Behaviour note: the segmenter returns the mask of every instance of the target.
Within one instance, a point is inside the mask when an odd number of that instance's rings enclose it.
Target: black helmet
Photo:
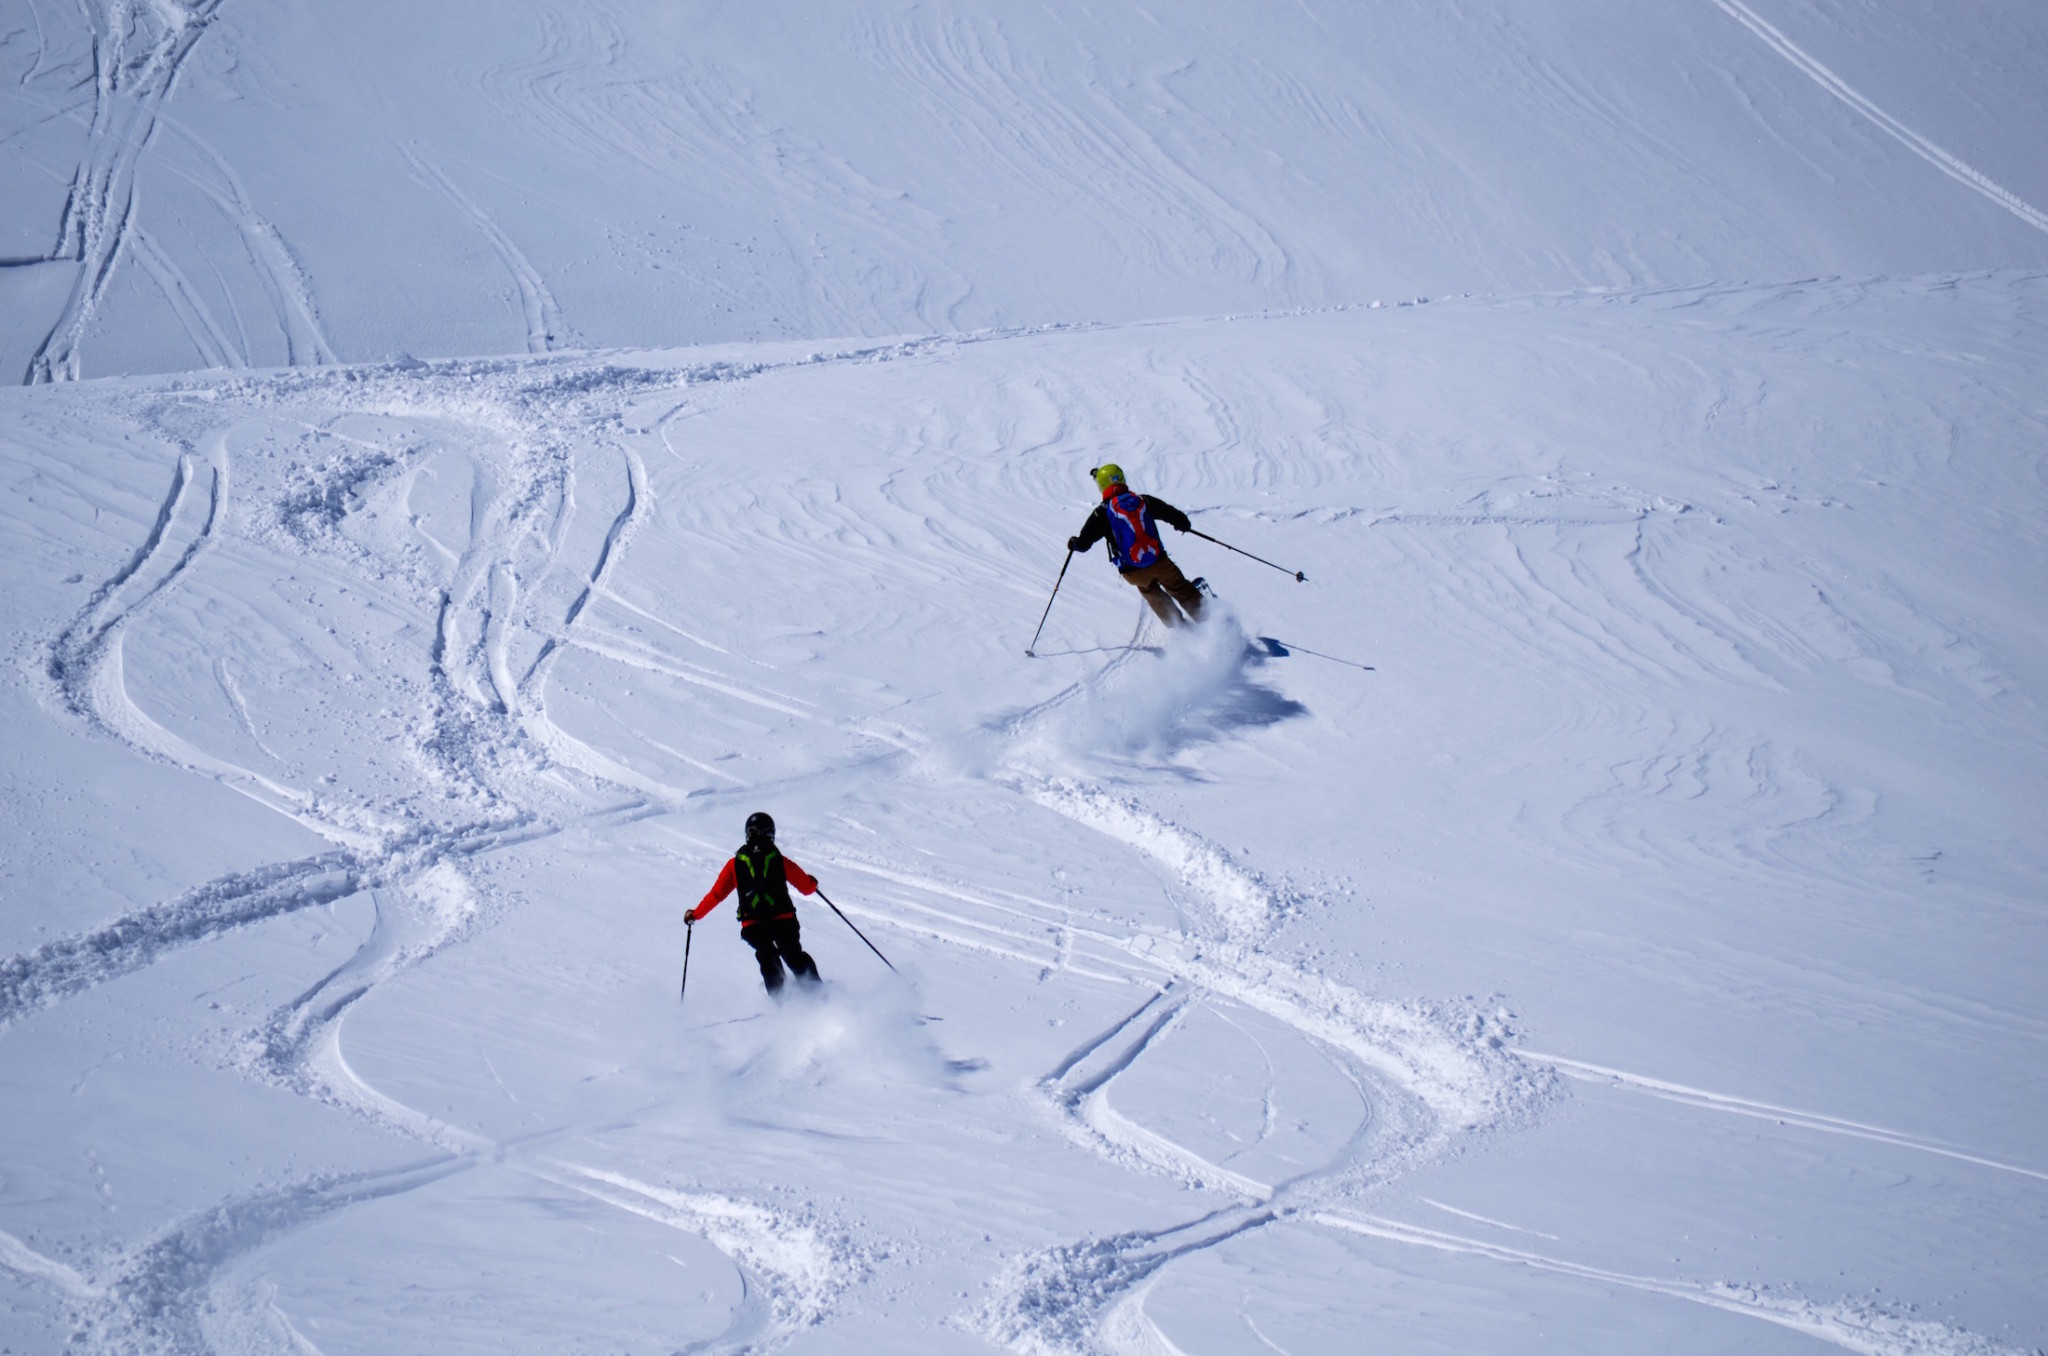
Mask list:
[[[764,812],[755,812],[748,817],[745,823],[745,834],[749,842],[771,843],[775,834],[775,826],[772,817]]]

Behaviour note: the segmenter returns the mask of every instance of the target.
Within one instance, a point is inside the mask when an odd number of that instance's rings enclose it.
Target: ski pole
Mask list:
[[[1376,671],[1374,666],[1361,664],[1353,661],[1330,655],[1272,637],[1258,637],[1268,644],[1270,653],[1274,645],[1279,647],[1278,653],[1299,652],[1364,671]]]
[[[1210,541],[1227,549],[1293,576],[1297,582],[1306,582],[1303,572],[1291,570],[1220,540],[1190,526],[1189,533]]]
[[[823,892],[821,888],[816,892],[841,919],[883,962],[894,973],[899,973],[893,965],[879,950]]]
[[[694,930],[694,923],[686,920],[686,937],[685,960],[682,972],[681,985],[679,989],[679,1003],[683,1002],[686,996],[687,986],[687,975],[691,946]]]
[[[1070,548],[1060,570],[1053,590],[1031,642],[1026,651],[1027,657],[1034,657],[1035,645],[1042,631],[1051,607],[1074,553]]]

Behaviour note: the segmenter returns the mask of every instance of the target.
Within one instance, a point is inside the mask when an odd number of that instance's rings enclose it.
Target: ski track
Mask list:
[[[1786,1328],[1865,1356],[2027,1356],[2022,1351],[1938,1322],[1909,1318],[1854,1303],[1820,1303],[1762,1286],[1660,1279],[1623,1273],[1377,1217],[1318,1211],[1309,1216],[1310,1221],[1341,1232],[1440,1252],[1467,1255],[1681,1300]]]
[[[165,111],[159,118],[161,125],[180,137],[206,160],[216,178],[209,180],[168,158],[164,167],[204,196],[236,229],[250,264],[262,284],[284,343],[285,364],[294,367],[335,363],[339,361],[326,336],[309,278],[279,229],[254,207],[249,190],[224,156],[182,121]],[[240,350],[226,344],[227,366],[254,367],[245,334]],[[196,316],[210,325],[210,318],[194,296]]]
[[[1542,1082],[1517,1079],[1493,1046],[1503,1038],[1476,1021],[1463,1032],[1435,1013],[1374,1000],[1221,943],[1212,959],[1199,947],[1140,939],[1130,949],[1175,976],[1168,985],[1108,1030],[1077,1047],[1038,1086],[1074,1139],[1124,1166],[1165,1175],[1242,1202],[1172,1229],[1077,1241],[1019,1259],[994,1285],[994,1294],[969,1321],[972,1328],[1013,1350],[1037,1353],[1120,1349],[1112,1327],[1130,1321],[1130,1291],[1174,1260],[1402,1175],[1443,1152],[1455,1138],[1526,1116],[1543,1094]],[[1362,1119],[1338,1153],[1320,1167],[1278,1183],[1262,1182],[1217,1163],[1118,1112],[1111,1101],[1115,1080],[1134,1067],[1197,1004],[1248,1009],[1274,1018],[1309,1041],[1360,1092]]]
[[[278,1187],[235,1196],[183,1218],[125,1256],[81,1308],[80,1325],[88,1349],[97,1351],[185,1353],[213,1351],[202,1323],[214,1308],[216,1279],[225,1267],[286,1234],[353,1205],[392,1197],[425,1187],[472,1166],[472,1160],[444,1156],[373,1173],[310,1177]]]
[[[556,1161],[535,1174],[630,1213],[705,1239],[729,1258],[747,1281],[751,1304],[743,1307],[726,1333],[688,1349],[694,1351],[770,1351],[825,1319],[837,1294],[856,1279],[862,1267],[860,1255],[846,1237],[755,1204],[707,1192],[682,1191],[640,1181],[615,1171]]]
[[[0,961],[0,1031],[53,1004],[145,968],[173,949],[368,890],[377,923],[358,951],[244,1038],[242,1064],[248,1074],[334,1105],[438,1150],[442,1157],[385,1174],[308,1180],[228,1200],[184,1218],[92,1279],[0,1235],[0,1266],[48,1287],[76,1311],[98,1350],[209,1350],[202,1322],[229,1301],[213,1292],[222,1269],[284,1233],[354,1204],[416,1189],[490,1157],[506,1162],[505,1147],[386,1096],[351,1067],[341,1041],[348,1013],[371,991],[467,934],[484,909],[461,861],[585,824],[641,813],[644,798],[619,804],[607,788],[650,789],[545,718],[548,665],[571,642],[652,503],[638,452],[622,447],[622,501],[562,612],[544,615],[575,506],[571,437],[592,422],[591,407],[646,388],[743,379],[759,370],[720,364],[670,374],[581,364],[566,369],[485,363],[464,365],[491,389],[466,409],[423,406],[410,395],[404,371],[362,370],[240,388],[258,407],[338,394],[352,416],[470,418],[506,444],[498,467],[478,474],[468,539],[438,590],[423,717],[413,751],[428,779],[454,790],[474,817],[443,825],[410,821],[403,808],[327,801],[218,757],[149,716],[126,687],[123,635],[179,590],[224,529],[307,553],[361,551],[335,534],[365,475],[402,475],[404,467],[374,446],[327,469],[340,480],[305,487],[226,526],[234,416],[187,443],[143,541],[45,648],[37,669],[52,705],[141,754],[220,781],[337,844],[334,851],[224,876],[85,932]],[[844,1241],[737,1199],[650,1186],[595,1169],[545,1170],[514,1162],[514,1168],[707,1238],[749,1279],[750,1298],[727,1333],[696,1350],[768,1351],[821,1319],[857,1256]],[[566,801],[538,775],[556,761],[593,777],[583,794]],[[722,692],[814,720],[806,708],[723,683]],[[884,361],[925,346],[864,346],[835,360]],[[532,637],[537,651],[523,681],[513,680],[511,650]],[[231,690],[238,721],[254,726]]]
[[[1137,802],[1068,780],[1026,780],[1015,782],[1017,793],[1154,860],[1205,899],[1211,911],[1200,936],[1118,935],[1074,923],[1071,930],[1166,976],[1165,983],[1126,1016],[1070,1051],[1037,1086],[1073,1140],[1132,1170],[1157,1173],[1239,1201],[1170,1229],[1082,1240],[1016,1258],[966,1324],[989,1339],[1021,1353],[1156,1350],[1164,1339],[1143,1315],[1143,1290],[1174,1260],[1342,1200],[1364,1187],[1394,1179],[1442,1153],[1456,1138],[1525,1118],[1544,1097],[1549,1080],[1519,1075],[1503,1048],[1511,1032],[1476,1013],[1462,1015],[1377,1000],[1263,954],[1258,946],[1285,915],[1281,894],[1216,845],[1143,809]],[[1361,1118],[1338,1151],[1321,1166],[1277,1182],[1262,1181],[1217,1162],[1120,1112],[1112,1101],[1115,1081],[1135,1067],[1197,1007],[1258,1012],[1306,1040],[1359,1093]],[[993,903],[935,883],[926,887],[987,908]]]
[[[1569,1078],[1623,1088],[1687,1106],[1896,1146],[2042,1181],[2048,1181],[2048,1172],[2008,1163],[1878,1126],[1726,1095],[1527,1049],[1517,1049],[1517,1057],[1550,1067]]]
[[[1237,865],[1224,849],[1147,812],[1135,803],[1064,779],[1029,787],[1028,793],[1037,803],[1153,857],[1213,904],[1226,935],[1240,941],[1259,938],[1270,932],[1286,909],[1284,897],[1260,877]]]
[[[1701,1107],[1912,1148],[2031,1177],[2039,1173],[1871,1126],[1719,1096],[1510,1047],[1514,1032],[1480,1015],[1374,1000],[1262,954],[1259,943],[1286,911],[1283,894],[1215,845],[1147,811],[1136,800],[1068,779],[1040,780],[1025,773],[1011,785],[1030,800],[1149,857],[1210,905],[1196,935],[1111,937],[1096,930],[1091,939],[1164,973],[1167,983],[1125,1017],[1072,1051],[1038,1085],[1073,1139],[1134,1170],[1161,1174],[1241,1202],[1172,1230],[1076,1241],[1015,1260],[967,1326],[1020,1352],[1158,1351],[1173,1346],[1143,1313],[1144,1294],[1173,1260],[1262,1227],[1339,1219],[1329,1211],[1363,1186],[1384,1182],[1442,1153],[1457,1136],[1516,1121],[1540,1104],[1555,1075],[1612,1082]],[[1263,1182],[1218,1163],[1121,1113],[1111,1101],[1115,1081],[1146,1058],[1199,1005],[1248,1010],[1276,1019],[1312,1042],[1354,1081],[1371,1110],[1349,1145],[1320,1169],[1280,1183]],[[1789,1327],[1856,1351],[1892,1356],[1924,1351],[1988,1356],[2007,1349],[1954,1328],[1750,1287],[1664,1282],[1601,1273],[1601,1278]],[[1584,632],[1607,662],[1659,673],[1642,642],[1602,620]],[[1484,1244],[1470,1250],[1562,1274],[1594,1277],[1592,1269]],[[1383,1236],[1430,1247],[1463,1247],[1466,1243],[1407,1226],[1375,1225]],[[1079,684],[1011,724],[1014,731],[1080,694]],[[933,881],[923,888],[987,909],[999,907]],[[1027,920],[1033,912],[1004,908],[1000,911]]]
[[[25,380],[29,385],[80,378],[80,350],[123,253],[130,247],[136,216],[136,165],[155,134],[160,112],[181,68],[215,16],[223,0],[164,1],[139,8],[123,0],[103,0],[96,9],[81,4],[93,29],[94,104],[84,155],[74,175],[52,259],[77,260],[79,272],[58,319],[31,357]]]
[[[340,1046],[341,1021],[350,1007],[371,990],[455,940],[474,922],[481,909],[475,892],[453,863],[443,859],[392,889],[370,890],[377,917],[372,933],[353,956],[275,1014],[249,1043],[248,1064],[276,1081],[399,1126],[407,1132],[458,1153],[485,1148],[485,1141],[440,1123],[423,1124],[421,1118],[380,1095],[349,1068]]]
[[[0,1231],[0,1266],[25,1278],[51,1286],[66,1298],[75,1302],[97,1300],[102,1291],[72,1267],[34,1251],[13,1235]]]
[[[1106,1325],[1163,1268],[1179,1258],[1198,1253],[1274,1223],[1278,1216],[1272,1209],[1232,1206],[1166,1230],[1133,1232],[1060,1246],[1017,1259],[992,1283],[997,1295],[974,1316],[971,1326],[1009,1350],[1046,1356],[1114,1350]]]
[[[1713,0],[1714,4],[1822,88],[1944,174],[1985,197],[2038,231],[2048,232],[2048,213],[2042,212],[1881,109],[1739,0]]]
[[[224,433],[205,438],[205,462],[189,452],[181,455],[151,531],[128,564],[98,588],[83,609],[47,648],[41,674],[55,690],[57,703],[139,752],[219,781],[338,844],[359,850],[370,844],[374,832],[391,826],[326,811],[317,798],[199,749],[149,717],[133,699],[125,682],[124,640],[127,629],[160,602],[213,541],[222,515],[230,481]],[[195,485],[204,485],[204,503],[198,503]]]
[[[199,355],[204,368],[248,368],[251,363],[221,328],[198,292],[174,261],[157,244],[148,232],[138,227],[132,234],[130,247],[137,261],[157,285]]]
[[[564,762],[604,781],[672,800],[676,789],[649,785],[562,732],[544,714],[547,671],[566,642],[660,670],[795,719],[819,719],[807,706],[730,683],[632,646],[574,635],[649,504],[644,469],[628,450],[622,501],[566,609],[552,622],[531,615],[541,588],[521,588],[522,573],[543,581],[554,567],[574,502],[574,471],[548,432],[523,427],[516,396],[481,414],[517,437],[502,466],[476,479],[489,487],[438,601],[429,718],[418,748],[428,768],[488,812],[483,820],[443,829],[403,828],[403,817],[366,806],[337,807],[210,754],[147,715],[126,688],[123,635],[180,585],[220,531],[229,486],[228,429],[218,428],[178,460],[154,524],[130,561],[100,586],[48,649],[44,670],[62,707],[138,751],[221,781],[337,843],[336,852],[226,877],[78,937],[51,943],[0,965],[0,1024],[146,966],[171,948],[369,889],[378,922],[359,952],[282,1009],[246,1041],[249,1072],[350,1110],[466,1162],[493,1149],[486,1140],[389,1099],[351,1069],[341,1043],[347,1011],[378,986],[461,935],[480,907],[456,864],[462,856],[560,830],[561,818],[520,802],[502,770]],[[231,1256],[215,1236],[221,1218],[259,1221],[254,1241],[383,1189],[303,1184],[287,1193],[228,1203],[164,1236],[134,1259],[95,1323],[178,1345],[190,1335],[205,1273]],[[1205,887],[1240,936],[1270,922],[1273,898],[1215,848],[1125,805],[1066,787],[1045,794],[1177,868],[1190,885]],[[767,1329],[784,1337],[823,1311],[817,1288],[732,1231],[737,1216],[663,1191],[613,1180],[597,1191],[587,1173],[573,1180],[578,1189],[703,1234],[771,1288]],[[1115,1111],[1107,1087],[1180,1012],[1172,1006],[1115,1065],[1076,1086],[1048,1092],[1103,1147],[1153,1171],[1179,1172],[1259,1198],[1267,1186],[1209,1163]],[[1270,1220],[1249,1214],[1213,1228],[1122,1239],[1109,1250],[1081,1244],[1071,1257],[1133,1282],[1177,1256]],[[1127,954],[1108,971],[1051,958],[1070,972],[1122,979],[1161,960],[1149,938],[1134,948],[1130,938],[1093,937],[1105,955]],[[305,491],[294,502],[318,506],[306,529],[319,541],[356,491]],[[523,680],[513,678],[511,651],[528,633],[542,637]],[[725,1345],[755,1345],[744,1313]],[[389,397],[362,403],[401,415],[417,412]],[[995,945],[997,953],[1037,965],[1038,954]],[[1032,1273],[1049,1285],[1050,1263]]]
[[[1330,1207],[1441,1155],[1458,1137],[1526,1118],[1547,1097],[1555,1075],[1612,1082],[1704,1107],[1891,1143],[2031,1176],[2033,1172],[1872,1127],[1704,1093],[1512,1047],[1513,1031],[1478,1013],[1376,1000],[1261,954],[1258,941],[1284,914],[1281,893],[1218,846],[1144,809],[1137,801],[1068,779],[1026,779],[1012,783],[1017,793],[1155,861],[1211,906],[1201,936],[1124,935],[1080,922],[1055,905],[1020,897],[1012,903],[896,867],[844,855],[834,863],[945,902],[932,907],[900,894],[883,909],[851,908],[861,920],[1029,966],[1049,967],[1048,930],[1100,957],[1085,974],[1129,984],[1157,974],[1159,986],[1127,1015],[1070,1051],[1037,1085],[1073,1140],[1135,1171],[1157,1174],[1239,1201],[1172,1229],[1079,1240],[1014,1260],[966,1325],[1014,1351],[1047,1353],[1147,1350],[1145,1331],[1165,1340],[1143,1315],[1143,1293],[1174,1260],[1266,1226],[1330,1222]],[[1264,1182],[1215,1162],[1116,1110],[1113,1085],[1201,1005],[1261,1013],[1308,1039],[1358,1087],[1369,1111],[1344,1149],[1320,1169],[1283,1182]],[[1717,1307],[1883,1356],[1925,1351],[1977,1356],[2006,1350],[1954,1329],[1742,1287],[1624,1278],[1615,1283]],[[1561,1274],[1593,1276],[1575,1264],[1474,1244],[1474,1250]],[[1449,1237],[1400,1225],[1399,1241],[1444,1248]]]
[[[543,278],[487,211],[461,191],[445,173],[414,146],[399,147],[418,180],[445,196],[485,236],[512,276],[520,298],[528,353],[544,355],[557,347],[566,334],[559,307]]]
[[[347,855],[338,853],[226,876],[201,886],[174,900],[132,913],[92,931],[56,941],[0,962],[0,1029],[31,1012],[148,966],[165,952],[238,927],[347,896],[359,889],[359,871]]]

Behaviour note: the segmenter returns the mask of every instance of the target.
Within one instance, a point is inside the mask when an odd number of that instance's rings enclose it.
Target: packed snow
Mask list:
[[[2023,3],[1941,13],[1882,0],[1254,7],[467,5],[22,4],[0,21],[0,361],[7,653],[0,801],[0,1351],[379,1353],[419,1351],[1225,1353],[1391,1351],[2022,1353],[2048,1349],[2048,721],[2048,148],[2048,22]],[[825,985],[767,995],[728,901],[687,935],[683,923],[759,809],[824,891],[798,904]],[[1110,460],[1216,540],[1165,532],[1173,558],[1214,591],[1199,626],[1164,629],[1096,551],[1061,564]]]

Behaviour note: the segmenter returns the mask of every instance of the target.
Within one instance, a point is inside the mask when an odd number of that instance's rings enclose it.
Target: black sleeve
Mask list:
[[[1155,518],[1165,522],[1182,532],[1192,531],[1191,521],[1185,513],[1164,501],[1148,495],[1141,496]]]
[[[1092,548],[1094,543],[1107,537],[1109,531],[1106,508],[1099,504],[1091,512],[1077,538],[1079,545],[1076,549],[1081,552],[1085,552]]]

